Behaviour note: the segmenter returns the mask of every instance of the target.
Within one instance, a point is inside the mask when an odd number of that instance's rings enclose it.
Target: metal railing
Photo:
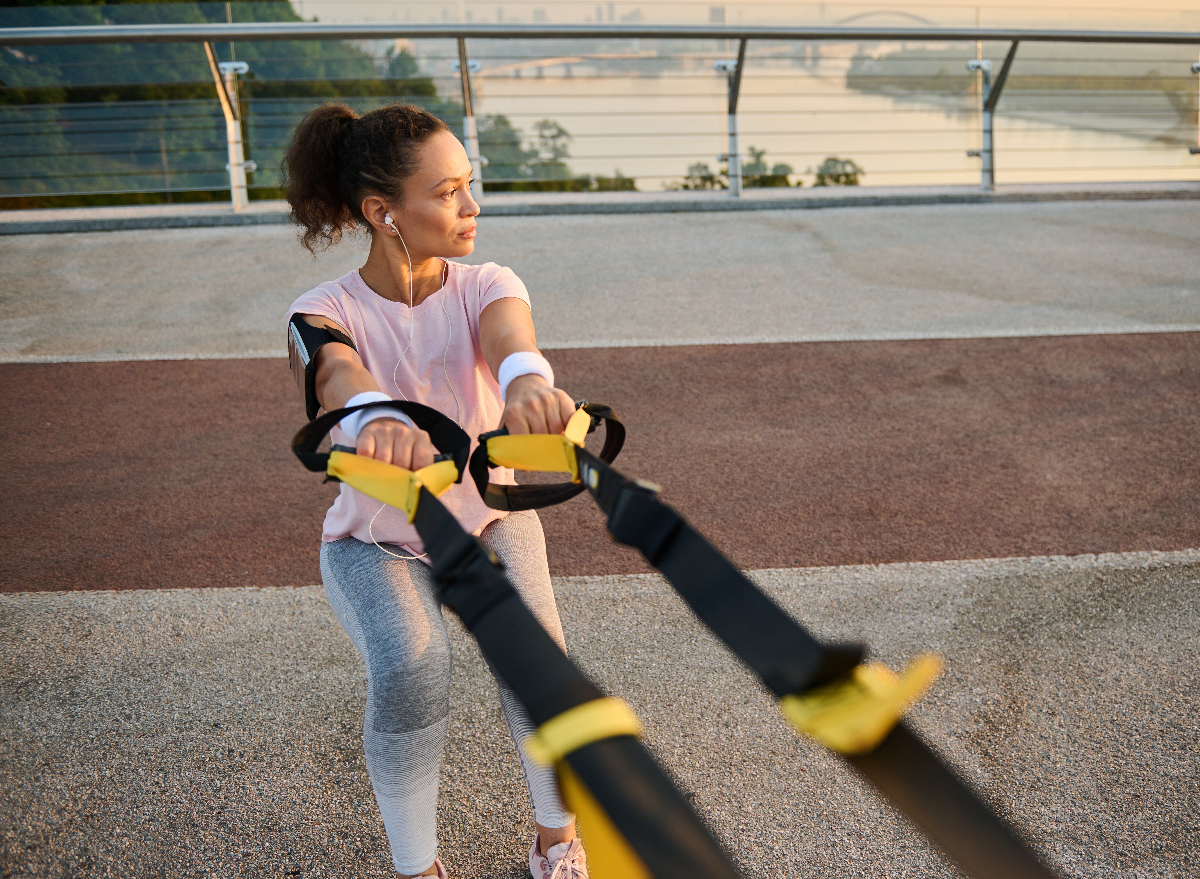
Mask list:
[[[475,109],[472,69],[478,66],[468,56],[468,40],[592,40],[725,41],[736,46],[736,58],[717,58],[712,67],[726,78],[727,149],[719,159],[728,163],[727,184],[731,197],[742,195],[744,153],[739,144],[738,106],[746,76],[747,46],[752,43],[793,43],[820,44],[861,42],[912,43],[1009,43],[1004,60],[994,79],[990,60],[977,57],[964,65],[979,78],[979,149],[968,151],[982,160],[980,188],[992,189],[995,182],[994,116],[1021,43],[1200,46],[1200,32],[1171,32],[978,28],[780,27],[616,25],[428,24],[329,24],[312,22],[110,25],[0,29],[0,46],[12,49],[41,46],[154,43],[203,43],[226,125],[230,187],[235,210],[243,210],[248,203],[246,173],[255,167],[244,159],[237,75],[246,71],[244,62],[219,62],[213,44],[305,40],[453,39],[456,43],[456,77],[462,100],[464,140],[479,182],[486,173]],[[1198,97],[1196,146],[1189,146],[1190,154],[1200,153],[1200,101]],[[1190,64],[1191,73],[1200,72],[1200,63]]]

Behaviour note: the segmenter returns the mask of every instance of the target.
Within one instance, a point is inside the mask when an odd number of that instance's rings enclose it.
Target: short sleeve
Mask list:
[[[518,298],[530,306],[530,298],[526,287],[512,269],[492,264],[487,268],[493,268],[481,279],[480,290],[479,311],[481,312],[494,301],[504,298]]]
[[[327,285],[323,285],[298,297],[289,308],[285,320],[289,324],[294,314],[305,314],[325,317],[335,322],[349,333],[353,337],[352,329],[346,315],[341,299],[332,291],[327,289]]]

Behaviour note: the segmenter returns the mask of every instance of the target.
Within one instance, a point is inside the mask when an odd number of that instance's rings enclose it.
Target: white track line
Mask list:
[[[915,333],[885,332],[846,334],[820,334],[789,336],[764,336],[728,338],[654,338],[548,341],[541,344],[543,350],[603,348],[659,347],[827,342],[905,341],[967,339],[1060,337],[1065,336],[1200,332],[1200,324],[1176,324],[1172,325],[1124,326],[1105,326],[1074,328],[984,330],[958,333]],[[252,350],[241,352],[183,352],[88,354],[0,355],[0,364],[20,364],[199,360],[280,359],[288,357],[285,348]]]
[[[995,558],[837,566],[750,569],[744,573],[764,585],[784,581],[788,583],[836,575],[839,580],[860,580],[865,581],[902,579],[912,581],[924,578],[943,580],[947,578],[968,579],[983,576],[1012,576],[1104,570],[1142,570],[1200,564],[1200,548],[1171,551],[1137,551],[1093,554]],[[605,580],[660,580],[662,575],[656,573],[554,576],[555,585],[569,586],[577,582]]]

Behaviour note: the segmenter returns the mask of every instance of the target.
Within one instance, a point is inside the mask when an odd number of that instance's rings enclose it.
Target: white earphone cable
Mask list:
[[[414,338],[415,316],[413,309],[413,275],[411,255],[403,238],[389,213],[385,213],[385,222],[397,235],[405,251],[408,265],[409,307],[409,339],[393,370],[393,384],[399,394],[406,402],[408,398],[398,384],[398,369],[412,345]],[[453,326],[443,298],[442,309],[447,322],[448,333],[443,355],[443,374],[456,405],[456,422],[461,423],[461,403],[448,374],[448,351],[452,340]],[[413,560],[425,557],[427,553],[412,556],[393,553],[381,546],[373,535],[373,523],[388,505],[383,504],[369,522],[368,532],[373,544],[386,554],[398,559]],[[442,288],[447,283],[449,263],[443,259]]]

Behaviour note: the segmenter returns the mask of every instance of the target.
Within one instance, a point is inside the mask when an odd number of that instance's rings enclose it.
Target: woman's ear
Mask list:
[[[370,225],[373,231],[378,231],[390,236],[391,232],[384,219],[389,212],[388,206],[379,195],[370,195],[365,198],[361,205],[361,210],[364,217]]]

